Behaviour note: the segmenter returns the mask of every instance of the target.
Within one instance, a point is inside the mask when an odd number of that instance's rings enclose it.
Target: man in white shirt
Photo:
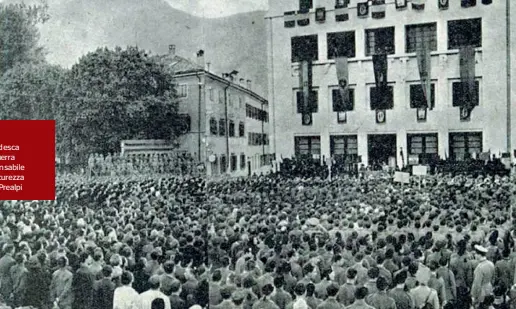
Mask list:
[[[155,299],[160,298],[164,300],[165,304],[165,309],[171,309],[170,300],[165,294],[160,291],[160,276],[154,274],[149,280],[150,289],[148,291],[141,293],[139,297],[140,299],[140,309],[151,309],[152,303]]]
[[[130,272],[124,271],[121,276],[121,282],[122,286],[115,289],[114,293],[113,308],[116,309],[138,309],[139,303],[139,295],[132,287],[132,283],[134,279],[132,274]]]

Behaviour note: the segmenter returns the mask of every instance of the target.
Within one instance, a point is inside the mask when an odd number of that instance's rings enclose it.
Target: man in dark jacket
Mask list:
[[[79,268],[73,277],[72,286],[74,297],[73,309],[87,309],[92,308],[93,293],[94,282],[95,282],[93,273],[91,272],[89,268],[86,264],[88,258],[88,254],[84,253],[81,257],[81,264]]]
[[[103,279],[96,281],[94,285],[94,294],[93,309],[112,309],[113,305],[114,291],[116,287],[114,283],[113,283],[111,279],[112,271],[112,267],[108,265],[105,265],[102,270]]]
[[[2,297],[7,301],[12,291],[12,283],[10,275],[10,268],[16,264],[16,263],[13,257],[15,249],[13,245],[8,244],[3,247],[4,254],[0,260],[0,293]]]

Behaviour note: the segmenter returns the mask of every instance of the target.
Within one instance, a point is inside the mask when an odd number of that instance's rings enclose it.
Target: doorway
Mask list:
[[[394,160],[396,157],[396,134],[372,134],[368,136],[368,164],[375,169],[381,169],[385,165],[389,165],[389,161],[393,156]]]

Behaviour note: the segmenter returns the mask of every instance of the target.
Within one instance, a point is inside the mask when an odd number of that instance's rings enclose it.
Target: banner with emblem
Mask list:
[[[346,21],[349,20],[349,15],[348,0],[337,0],[335,6],[335,20],[338,22]]]
[[[461,112],[461,118],[469,118],[469,114],[473,109],[476,104],[477,100],[476,90],[475,75],[475,50],[473,46],[460,47],[459,52],[460,70],[461,88],[462,92],[461,95],[463,100],[461,106],[465,111]]]
[[[438,2],[438,6],[440,10],[447,10],[449,7],[449,0],[437,0]]]
[[[476,6],[476,0],[461,0],[461,7],[466,8],[472,7]]]
[[[412,0],[412,9],[417,10],[424,10],[425,8],[425,0]]]
[[[335,59],[337,76],[338,83],[339,87],[339,91],[341,99],[341,106],[337,106],[337,108],[335,111],[339,112],[352,110],[351,102],[349,95],[349,81],[348,62],[348,58],[340,56]]]
[[[284,27],[287,28],[291,28],[295,27],[296,21],[296,12],[294,11],[284,12]]]
[[[407,0],[397,0],[395,1],[396,9],[401,10],[407,8]]]
[[[432,109],[431,86],[431,57],[429,45],[428,41],[424,37],[420,37],[422,41],[418,44],[417,49],[417,56],[418,66],[421,83],[426,101],[425,107]],[[422,36],[421,32],[417,33]]]
[[[324,7],[319,7],[317,8],[316,9],[315,16],[316,22],[320,23],[324,23],[326,19],[326,11]]]
[[[371,10],[371,14],[372,18],[378,19],[385,18],[385,13],[386,9],[385,0],[373,0],[372,3]]]
[[[357,16],[360,18],[367,18],[369,14],[369,8],[367,0],[366,2],[361,2],[357,3]]]
[[[371,99],[374,104],[375,109],[384,109],[386,104],[385,103],[387,95],[388,88],[387,81],[387,53],[381,53],[379,54],[374,54],[372,58],[373,62],[373,66],[375,78],[375,84],[376,88],[374,92],[374,97]]]
[[[375,110],[376,118],[376,123],[381,124],[386,122],[386,110],[384,109],[377,109]]]

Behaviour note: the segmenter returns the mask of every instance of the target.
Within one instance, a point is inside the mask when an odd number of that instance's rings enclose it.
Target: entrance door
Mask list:
[[[392,157],[396,158],[396,134],[374,134],[372,135],[368,135],[368,164],[375,169],[381,169],[383,165],[389,165],[389,158]]]

